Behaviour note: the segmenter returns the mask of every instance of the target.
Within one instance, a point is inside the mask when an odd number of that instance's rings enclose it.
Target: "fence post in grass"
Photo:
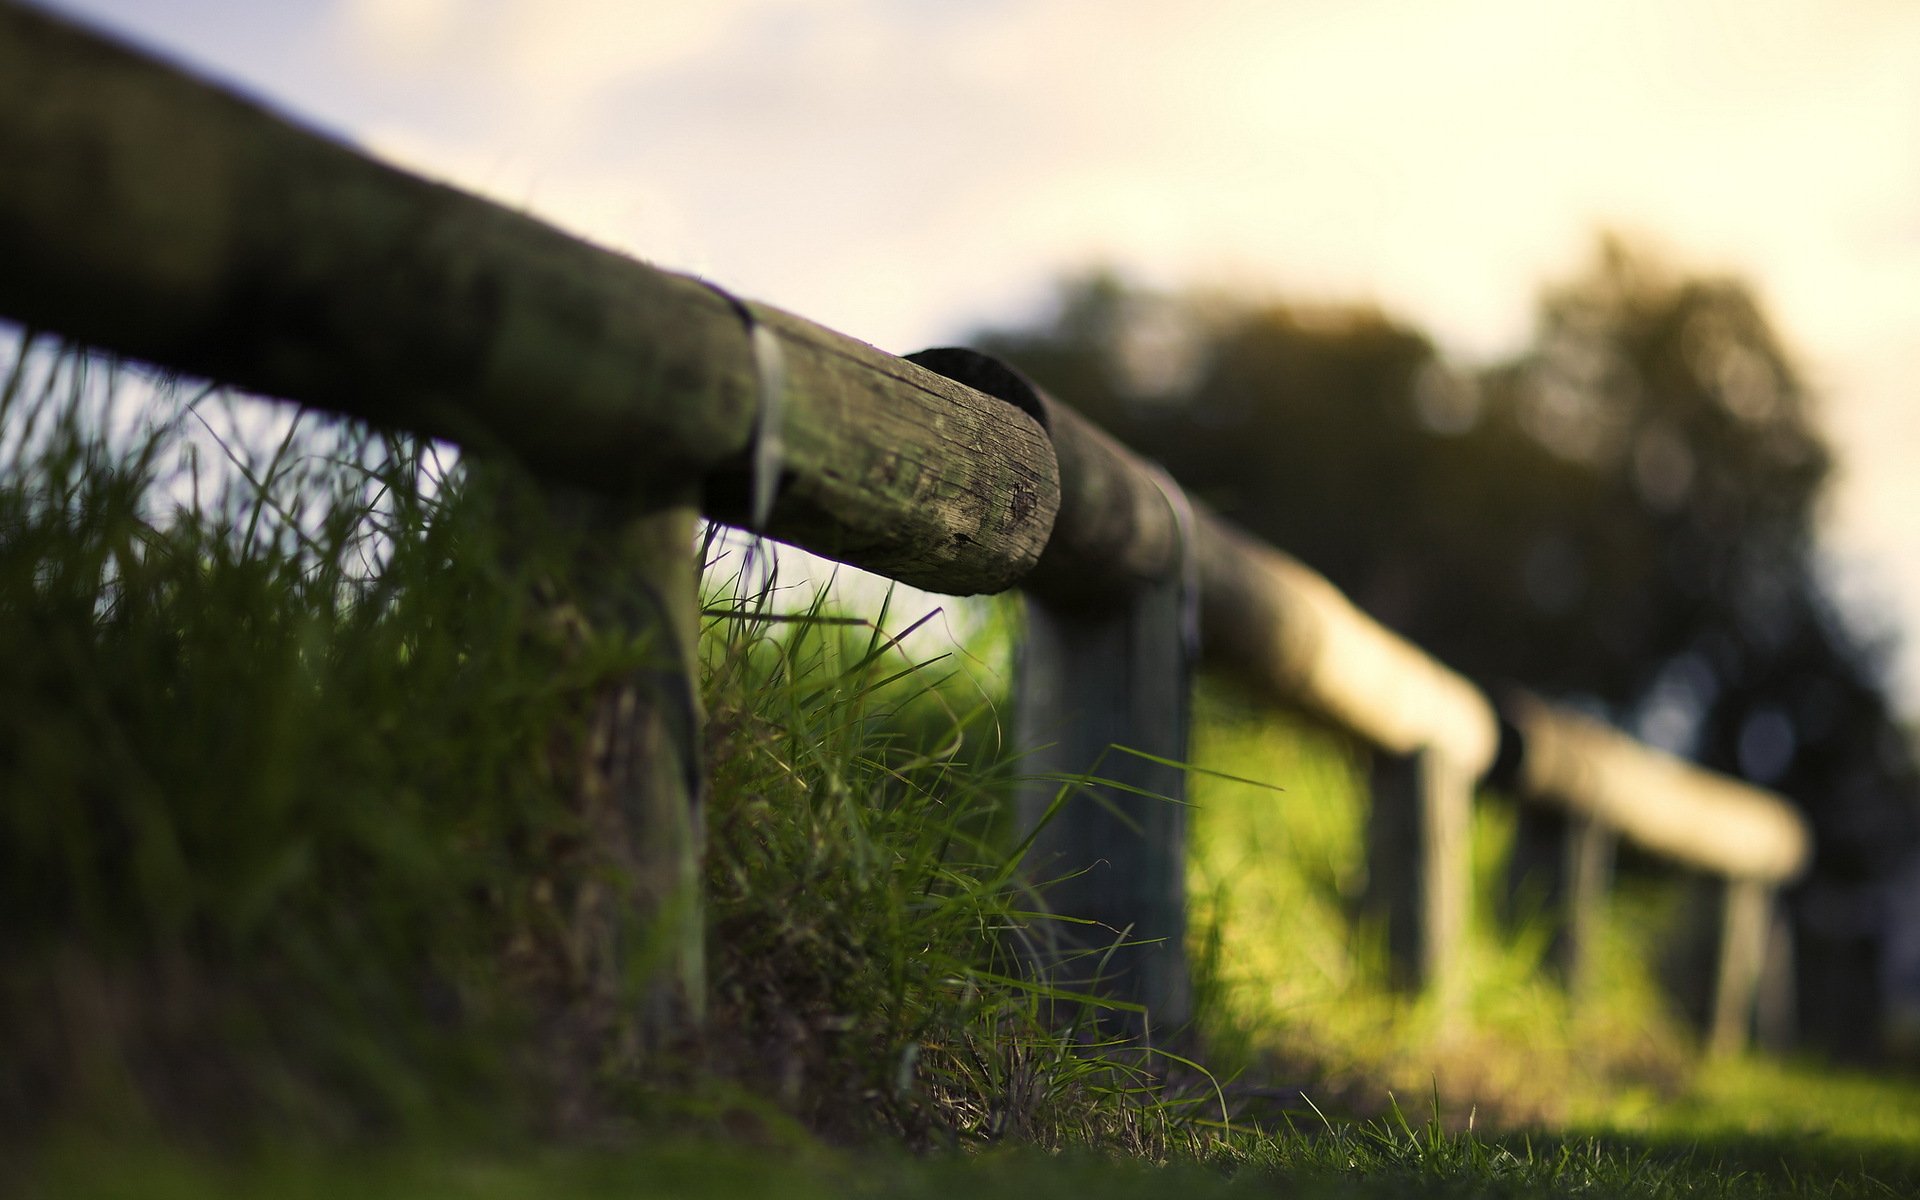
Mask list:
[[[1368,881],[1365,909],[1385,924],[1391,976],[1397,986],[1429,992],[1443,1017],[1458,1010],[1464,978],[1461,961],[1470,900],[1470,825],[1475,779],[1431,746],[1406,755],[1375,749],[1370,770],[1371,811],[1368,823]]]
[[[1159,1041],[1188,1022],[1191,998],[1185,949],[1185,772],[1117,748],[1124,747],[1176,762],[1186,761],[1192,657],[1183,625],[1184,587],[1177,576],[1139,586],[1108,609],[1063,608],[1028,596],[1017,700],[1017,745],[1026,750],[1017,810],[1022,830],[1037,830],[1027,859],[1028,877],[1045,884],[1044,903],[1066,920],[1033,928],[1034,954],[1056,984],[1145,1006],[1145,1017],[1109,1023]],[[1072,783],[1075,776],[1093,776],[1102,782]]]
[[[545,511],[524,525],[550,536],[559,552],[549,559],[527,548],[537,565],[537,621],[568,661],[587,670],[577,721],[554,737],[555,766],[579,829],[552,881],[573,979],[563,1003],[568,1023],[613,1030],[633,1027],[641,1053],[682,1041],[704,1021],[704,925],[700,881],[703,836],[700,719],[695,662],[698,628],[695,494],[685,488],[618,500],[554,486],[530,485],[527,499]]]
[[[1766,943],[1755,1008],[1755,1036],[1757,1045],[1764,1051],[1780,1054],[1791,1050],[1798,1040],[1798,1000],[1795,988],[1796,972],[1792,921],[1786,905],[1782,904],[1776,890],[1770,910]]]
[[[1595,978],[1594,958],[1611,886],[1618,835],[1595,817],[1527,804],[1518,805],[1515,843],[1509,877],[1510,908],[1516,916],[1523,901],[1541,904],[1543,917],[1552,923],[1551,960],[1569,994],[1577,999],[1588,995]]]
[[[1736,1053],[1746,1046],[1756,1009],[1756,1002],[1765,970],[1768,944],[1772,939],[1774,889],[1763,881],[1733,877],[1725,882],[1714,996],[1708,1036],[1709,1053],[1718,1057]]]
[[[1015,813],[1021,834],[1033,837],[1022,864],[1024,878],[1043,889],[1038,901],[1058,919],[1037,921],[1020,933],[1029,963],[1054,985],[1141,1007],[1144,1013],[1103,1016],[1106,1027],[1160,1042],[1189,1023],[1192,988],[1185,951],[1185,770],[1189,719],[1191,680],[1199,649],[1201,562],[1195,508],[1175,482],[997,359],[965,348],[940,347],[909,355],[909,362],[993,395],[1033,416],[1046,431],[1057,457],[1061,501],[1045,550],[1022,584],[1027,625],[1016,688],[1015,738],[1021,777]]]

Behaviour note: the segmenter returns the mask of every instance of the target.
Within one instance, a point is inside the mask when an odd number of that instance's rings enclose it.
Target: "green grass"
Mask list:
[[[1195,773],[1191,868],[1209,1060],[1236,1095],[1265,1092],[1270,1129],[1224,1124],[1206,1086],[1164,1091],[1138,1058],[1057,1027],[1072,1005],[1024,978],[1008,940],[1041,917],[1006,837],[1004,801],[1018,767],[1000,741],[1012,610],[990,608],[954,654],[916,662],[918,612],[848,615],[744,571],[740,545],[712,545],[700,655],[707,731],[711,1028],[698,1043],[636,1056],[630,1023],[637,978],[651,931],[605,902],[623,880],[569,788],[585,715],[601,682],[648,662],[646,648],[602,631],[561,637],[545,614],[546,581],[569,553],[566,531],[541,527],[509,475],[471,479],[430,446],[165,386],[149,399],[98,362],[45,347],[0,372],[0,744],[0,1182],[34,1195],[873,1195],[1108,1194],[1694,1196],[1912,1194],[1920,1096],[1910,1085],[1753,1060],[1702,1066],[1644,964],[1659,897],[1629,894],[1607,936],[1601,993],[1576,1007],[1542,974],[1540,925],[1475,924],[1468,1013],[1452,1026],[1386,987],[1379,932],[1354,925],[1362,815],[1350,751],[1335,739],[1211,696],[1202,707],[1196,763],[1284,790]],[[1489,806],[1476,827],[1481,908],[1490,912],[1510,822]]]
[[[1876,1150],[1760,1141],[1663,1144],[1588,1137],[1490,1137],[1446,1130],[1444,1123],[1395,1112],[1378,1121],[1295,1130],[1215,1144],[1205,1156],[1164,1162],[1081,1151],[1050,1155],[1028,1147],[991,1148],[968,1156],[909,1157],[895,1150],[836,1151],[811,1142],[759,1141],[743,1154],[740,1143],[690,1139],[645,1143],[619,1151],[467,1145],[374,1150],[348,1158],[285,1150],[220,1161],[163,1147],[118,1146],[110,1158],[91,1142],[55,1147],[28,1195],[80,1199],[134,1194],[144,1197],[313,1196],[500,1198],[563,1196],[586,1200],[619,1197],[978,1197],[1048,1195],[1319,1198],[1530,1197],[1594,1200],[1743,1200],[1782,1196],[1827,1200],[1912,1196],[1920,1180],[1914,1160]]]

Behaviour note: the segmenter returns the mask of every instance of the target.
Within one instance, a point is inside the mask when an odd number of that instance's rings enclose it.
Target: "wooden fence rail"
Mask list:
[[[0,316],[157,364],[519,459],[552,482],[556,497],[596,493],[595,529],[674,528],[692,508],[770,536],[919,587],[960,595],[1021,587],[1037,615],[1023,686],[1022,729],[1057,771],[1084,770],[1113,743],[1184,758],[1188,672],[1195,658],[1352,733],[1374,748],[1373,899],[1407,979],[1457,995],[1472,793],[1499,760],[1510,791],[1573,813],[1591,863],[1596,829],[1727,879],[1730,898],[1714,1046],[1737,1046],[1749,1021],[1773,888],[1799,874],[1810,855],[1805,823],[1780,797],[1687,765],[1543,701],[1515,697],[1501,710],[1472,683],[1359,611],[1323,577],[1190,502],[1164,474],[1000,364],[964,350],[897,358],[800,318],[598,248],[524,215],[399,170],[62,19],[0,0]],[[1061,873],[1099,863],[1066,902],[1150,943],[1122,957],[1113,985],[1175,1026],[1185,1018],[1180,806],[1129,804],[1153,836],[1099,827],[1098,803],[1063,811],[1041,850]],[[658,586],[678,610],[656,618],[682,639],[693,601],[683,564],[662,563],[659,536],[626,538],[646,550],[598,565],[585,590]],[[1101,774],[1178,797],[1180,771],[1105,757]],[[700,831],[679,834],[669,875],[681,880]],[[1590,905],[1603,871],[1564,891]],[[1041,715],[1072,712],[1077,728],[1047,729]],[[752,513],[756,474],[771,510]],[[696,786],[673,801],[695,813]],[[777,433],[777,479],[765,469]]]

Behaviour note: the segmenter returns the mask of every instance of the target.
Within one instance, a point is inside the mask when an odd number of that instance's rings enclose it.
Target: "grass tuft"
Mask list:
[[[1013,946],[1044,916],[1004,832],[1014,773],[1000,743],[1003,696],[978,686],[945,655],[915,662],[902,649],[917,621],[892,632],[890,598],[863,624],[828,611],[823,589],[799,612],[774,613],[777,581],[745,589],[734,571],[703,637],[711,792],[708,887],[714,927],[717,1040],[811,1126],[842,1135],[885,1130],[916,1147],[1008,1140],[1054,1147],[1099,1145],[1162,1157],[1184,1124],[1161,1098],[1153,1075],[1123,1055],[1101,1053],[1055,1026],[1066,995],[1032,980]],[[1004,631],[991,625],[977,636],[1004,643]]]

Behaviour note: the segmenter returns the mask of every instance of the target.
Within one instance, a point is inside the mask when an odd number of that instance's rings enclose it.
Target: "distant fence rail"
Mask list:
[[[1446,996],[1459,987],[1472,793],[1489,778],[1531,805],[1570,815],[1568,864],[1594,861],[1616,835],[1728,883],[1712,1044],[1729,1049],[1744,1040],[1775,919],[1771,891],[1804,871],[1811,852],[1806,823],[1781,797],[1687,764],[1538,698],[1512,696],[1504,704],[1361,612],[1318,573],[1216,518],[1152,466],[998,363],[960,350],[898,358],[802,319],[590,245],[525,215],[396,169],[66,21],[0,1],[0,315],[138,359],[519,459],[555,483],[608,498],[600,519],[684,530],[694,507],[720,522],[748,522],[756,472],[779,471],[763,533],[930,591],[964,594],[1022,588],[1034,608],[1020,728],[1047,769],[1082,770],[1114,742],[1181,760],[1193,654],[1277,701],[1310,712],[1375,747],[1371,881],[1403,975]],[[1042,850],[1076,877],[1059,901],[1148,943],[1120,961],[1115,987],[1175,1024],[1185,1015],[1180,808],[1125,795],[1130,828],[1101,827],[1113,805],[1073,805],[1055,815]],[[680,581],[668,629],[691,625],[686,569],[641,558],[586,586],[620,589],[653,573]],[[1572,951],[1602,877],[1569,865],[1564,893]],[[688,885],[695,832],[682,831],[647,900]],[[1129,769],[1161,794],[1180,795],[1180,772],[1143,758]],[[778,350],[777,396],[755,342],[770,330]],[[657,771],[632,787],[675,788]],[[1030,818],[1053,801],[1037,794],[1025,801]]]

